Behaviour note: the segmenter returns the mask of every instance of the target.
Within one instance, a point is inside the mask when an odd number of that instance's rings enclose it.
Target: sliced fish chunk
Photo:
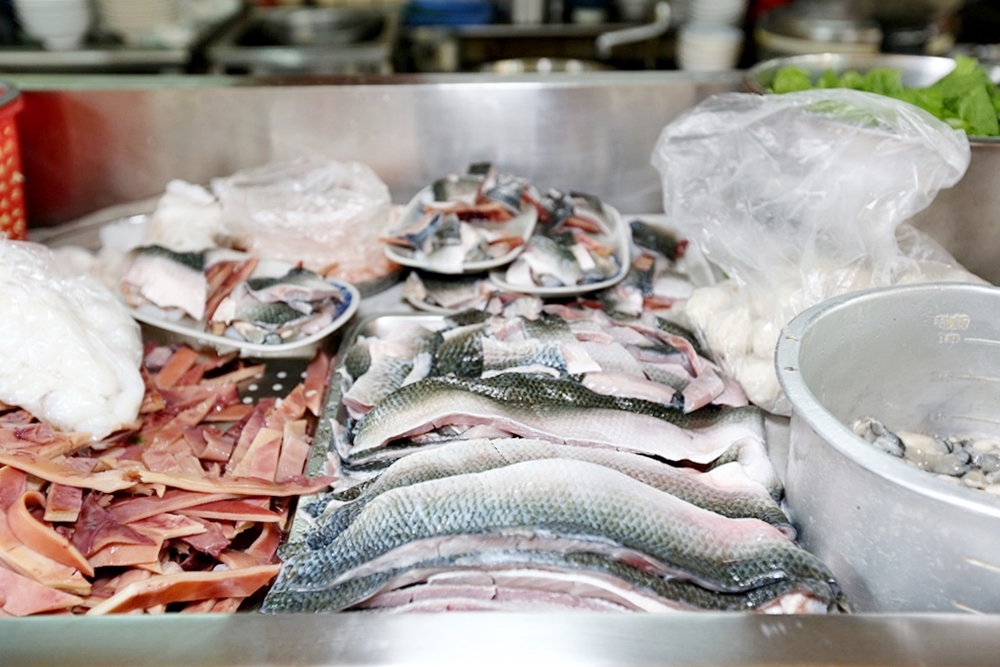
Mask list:
[[[179,253],[157,245],[150,245],[133,250],[120,282],[128,304],[139,306],[143,299],[160,308],[177,308],[196,320],[201,321],[205,314],[208,286],[204,273],[205,255],[199,252]]]

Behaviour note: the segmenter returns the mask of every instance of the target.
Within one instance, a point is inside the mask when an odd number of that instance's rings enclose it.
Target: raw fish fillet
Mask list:
[[[729,519],[690,504],[608,468],[583,461],[553,460],[522,461],[502,468],[423,482],[385,492],[371,501],[353,523],[328,546],[318,551],[300,551],[285,561],[279,578],[263,606],[269,611],[333,610],[353,605],[375,592],[379,586],[343,587],[379,560],[398,568],[403,560],[391,552],[429,538],[467,535],[487,538],[496,534],[552,536],[593,543],[593,553],[606,554],[629,553],[627,560],[643,569],[722,593],[743,593],[781,582],[802,583],[826,590],[826,599],[832,603],[840,595],[830,571],[816,558],[793,543],[775,527],[756,519]],[[414,552],[415,561],[444,554],[440,547]]]

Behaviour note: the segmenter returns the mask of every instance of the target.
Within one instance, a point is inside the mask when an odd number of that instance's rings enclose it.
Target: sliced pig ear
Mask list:
[[[0,566],[0,597],[2,601],[0,605],[0,611],[7,615],[20,617],[68,609],[83,603],[83,598],[43,585]]]
[[[205,572],[187,572],[168,574],[130,583],[112,596],[88,611],[87,615],[105,615],[111,613],[123,613],[181,602],[189,602],[210,599],[242,599],[250,596],[277,576],[280,566],[276,564]]]

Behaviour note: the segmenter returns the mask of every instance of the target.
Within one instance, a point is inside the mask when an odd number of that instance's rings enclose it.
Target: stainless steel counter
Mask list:
[[[5,665],[74,667],[78,665],[211,667],[261,665],[301,666],[324,665],[551,665],[632,665],[646,667],[657,665],[771,665],[862,666],[871,665],[978,666],[996,664],[996,637],[1000,635],[1000,617],[943,615],[810,617],[770,617],[700,613],[665,616],[648,615],[556,614],[455,614],[443,615],[375,616],[361,614],[268,616],[253,614],[226,617],[186,616],[130,616],[114,618],[44,618],[0,621],[0,663]]]
[[[610,72],[581,75],[527,75],[501,79],[488,75],[335,78],[302,80],[237,78],[216,79],[217,85],[206,85],[196,77],[174,78],[168,88],[154,78],[101,80],[95,88],[85,88],[78,79],[70,90],[65,78],[10,78],[25,89],[26,108],[19,118],[31,225],[47,226],[71,220],[101,208],[157,195],[172,177],[199,182],[273,160],[318,153],[369,164],[389,186],[395,200],[403,203],[431,179],[474,161],[491,160],[539,182],[596,193],[624,212],[651,212],[661,209],[659,178],[649,163],[652,146],[663,127],[685,110],[712,93],[740,88],[738,72],[694,76],[677,72]]]
[[[242,78],[103,78],[13,77],[25,90],[27,107],[20,121],[31,214],[34,224],[59,224],[101,208],[158,195],[171,177],[200,182],[252,165],[312,152],[367,162],[387,182],[396,201],[404,201],[431,178],[471,161],[490,159],[539,181],[596,192],[624,212],[660,210],[659,182],[648,158],[661,127],[710,93],[740,89],[739,73],[695,76],[682,73],[646,72],[524,77],[500,80],[483,76],[335,79],[305,83]],[[354,614],[307,616],[265,616],[251,613],[230,617],[166,616],[0,620],[0,665],[321,665],[336,664],[767,665],[996,665],[1000,616],[946,615],[897,615],[822,617],[764,617],[702,613],[655,616],[468,614],[397,617]]]
[[[627,214],[662,211],[659,177],[649,164],[652,147],[662,127],[705,97],[718,92],[743,90],[739,72],[697,73],[672,71],[612,72],[499,76],[486,74],[275,78],[219,76],[117,77],[5,75],[25,91],[26,108],[19,118],[30,220],[34,226],[52,226],[103,208],[159,195],[172,177],[201,183],[242,168],[313,152],[369,164],[388,185],[396,202],[404,202],[432,178],[474,161],[491,160],[540,182],[595,192]],[[914,220],[972,271],[999,285],[1000,193],[996,183],[1000,143],[974,145],[970,171],[956,187],[946,191]]]

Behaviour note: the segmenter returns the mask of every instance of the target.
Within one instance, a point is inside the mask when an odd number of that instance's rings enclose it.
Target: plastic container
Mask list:
[[[11,85],[0,83],[0,233],[10,239],[23,240],[27,238],[27,221],[19,140],[16,122],[16,116],[23,108],[24,103],[19,91]]]

